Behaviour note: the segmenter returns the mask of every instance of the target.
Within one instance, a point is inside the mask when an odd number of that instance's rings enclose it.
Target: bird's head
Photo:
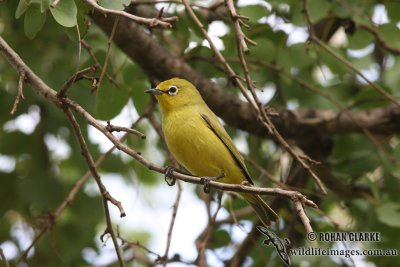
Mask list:
[[[199,104],[204,102],[200,94],[194,85],[188,81],[183,79],[177,78],[172,78],[172,79],[164,81],[157,85],[157,87],[152,89],[147,90],[144,92],[153,94],[156,98],[160,105],[162,113],[165,114],[171,111],[179,109],[186,106]]]

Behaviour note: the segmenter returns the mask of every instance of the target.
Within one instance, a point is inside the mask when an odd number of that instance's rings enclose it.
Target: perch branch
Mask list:
[[[46,99],[52,102],[60,108],[67,111],[67,115],[72,113],[67,110],[72,109],[79,114],[91,125],[101,132],[120,150],[129,155],[137,161],[151,170],[164,174],[166,170],[166,168],[161,167],[145,159],[137,152],[125,145],[111,133],[108,131],[106,126],[99,122],[93,117],[86,110],[69,98],[61,98],[57,97],[57,92],[51,88],[40,79],[22,60],[8,45],[0,36],[0,50],[12,66],[19,71],[24,71],[26,74],[26,79],[32,86],[32,88]],[[265,194],[284,197],[291,199],[295,198],[303,200],[305,205],[317,208],[316,204],[310,200],[306,199],[302,194],[296,191],[286,190],[279,188],[264,188],[252,187],[239,184],[226,184],[213,181],[208,182],[209,186],[223,191],[246,192],[256,194]],[[171,175],[175,178],[187,182],[197,184],[203,184],[203,179],[196,177],[179,173],[172,170]],[[85,157],[94,173],[96,172],[93,161],[89,155]],[[121,215],[124,215],[123,210],[121,210]]]
[[[170,53],[141,26],[126,19],[122,19],[119,23],[113,40],[119,48],[141,67],[145,73],[160,80],[164,80],[173,77],[181,77],[191,81],[199,90],[210,108],[230,126],[243,130],[263,138],[270,138],[262,124],[261,120],[257,120],[257,116],[250,104],[240,99],[235,95],[214,83],[190,66],[190,62],[186,62],[183,57],[174,56]],[[280,114],[271,118],[278,131],[287,139],[293,140],[299,143],[328,135],[352,133],[358,133],[362,130],[343,114],[327,110],[311,108],[302,108],[291,110],[284,108],[275,109]],[[380,134],[386,136],[400,132],[400,125],[398,121],[400,117],[400,109],[397,105],[358,111],[350,111],[355,119],[359,121],[374,134]],[[108,36],[111,32],[113,24],[111,20],[105,18],[97,12],[92,15],[93,20]],[[146,6],[138,5],[131,11],[143,16],[155,13]],[[221,5],[218,10],[224,9]]]

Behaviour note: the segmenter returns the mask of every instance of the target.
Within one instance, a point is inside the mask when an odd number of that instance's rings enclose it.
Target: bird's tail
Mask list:
[[[279,217],[275,212],[259,195],[246,193],[240,193],[240,194],[252,207],[257,214],[260,219],[265,226],[269,226],[271,225],[271,221],[277,222],[279,218]]]

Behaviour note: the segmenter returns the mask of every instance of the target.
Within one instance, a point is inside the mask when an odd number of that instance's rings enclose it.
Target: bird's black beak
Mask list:
[[[153,89],[149,89],[144,91],[145,93],[149,93],[155,95],[159,95],[164,93],[164,92],[156,88],[151,88]]]

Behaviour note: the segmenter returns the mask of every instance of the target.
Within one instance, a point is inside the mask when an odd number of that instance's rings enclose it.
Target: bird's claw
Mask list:
[[[175,170],[177,169],[171,166],[168,166],[166,169],[164,175],[165,173],[165,179],[166,183],[170,186],[174,186],[176,182],[176,178],[172,177],[171,174],[173,171],[177,171]]]
[[[211,179],[207,177],[207,178],[205,177],[201,177],[200,182],[204,185],[203,189],[204,193],[208,194],[208,192],[209,194],[211,189],[210,187],[210,183]]]
[[[204,193],[210,193],[211,189],[210,184],[211,181],[216,181],[221,178],[225,177],[225,173],[224,172],[220,172],[222,173],[217,176],[213,177],[202,177],[200,178],[200,182],[204,185],[203,189]]]

